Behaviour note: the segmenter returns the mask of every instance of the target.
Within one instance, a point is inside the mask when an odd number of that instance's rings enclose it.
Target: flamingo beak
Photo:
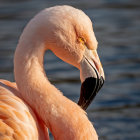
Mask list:
[[[103,69],[101,64],[96,50],[90,50],[86,48],[83,58],[80,63],[80,77],[82,85],[81,86],[81,90],[80,97],[78,103],[79,107],[80,105],[82,109],[86,110],[96,95],[103,85],[104,83],[105,78]]]

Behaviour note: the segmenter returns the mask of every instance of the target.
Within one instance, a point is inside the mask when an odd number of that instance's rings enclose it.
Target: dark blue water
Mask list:
[[[106,79],[104,86],[101,90],[92,104],[87,111],[89,119],[93,122],[99,136],[99,140],[140,140],[140,1],[138,0],[98,0],[100,1],[88,0],[75,1],[69,0],[21,0],[1,0],[0,3],[0,78],[6,79],[14,82],[13,69],[13,60],[14,52],[19,37],[22,31],[29,19],[42,9],[51,6],[65,4],[71,5],[81,9],[90,17],[93,23],[95,34],[99,43],[98,52],[104,68]],[[56,87],[63,91],[64,95],[76,102],[77,102],[79,96],[80,90],[79,71],[73,67],[63,62],[50,52],[45,55],[45,66],[46,72],[51,82],[56,85]]]

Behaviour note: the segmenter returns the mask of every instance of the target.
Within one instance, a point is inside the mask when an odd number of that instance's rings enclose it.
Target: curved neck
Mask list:
[[[15,79],[19,90],[23,98],[31,107],[37,114],[50,130],[52,133],[55,139],[60,140],[64,140],[68,138],[70,140],[81,140],[86,139],[87,134],[92,138],[88,140],[93,140],[97,136],[95,131],[92,125],[88,120],[86,116],[84,111],[76,104],[62,95],[62,93],[52,85],[51,84],[48,80],[44,71],[43,64],[44,54],[47,49],[45,43],[40,42],[35,40],[35,41],[30,38],[29,38],[25,33],[24,38],[26,38],[26,43],[22,37],[21,38],[18,45],[15,53],[14,64]]]
[[[59,94],[61,97],[61,93],[52,85],[51,85],[46,76],[44,70],[43,66],[43,62],[44,54],[46,49],[45,49],[44,45],[36,46],[36,44],[27,43],[29,44],[29,45],[19,42],[18,46],[15,53],[14,64],[15,79],[19,90],[23,99],[27,102],[38,115],[44,122],[51,131],[53,134],[53,129],[51,130],[53,123],[51,122],[52,116],[55,120],[56,115],[55,112],[54,113],[56,107],[54,105],[55,101],[54,100]],[[55,131],[54,134],[55,136]]]

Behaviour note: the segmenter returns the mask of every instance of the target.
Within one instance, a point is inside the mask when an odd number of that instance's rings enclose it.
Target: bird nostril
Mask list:
[[[93,62],[99,74],[100,71],[100,68],[98,63],[94,60],[93,61]]]
[[[98,75],[101,75],[99,74],[100,72],[100,67],[98,63],[99,62],[96,62],[93,58],[92,60],[95,66],[96,72],[97,70]]]

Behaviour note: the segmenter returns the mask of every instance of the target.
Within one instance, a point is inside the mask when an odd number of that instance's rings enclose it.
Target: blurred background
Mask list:
[[[56,5],[60,5],[67,4],[83,10],[92,20],[95,34],[99,43],[98,52],[104,68],[106,79],[104,86],[96,97],[94,101],[90,106],[87,111],[89,119],[93,122],[99,136],[99,140],[140,140],[140,1],[138,0],[68,0],[0,0],[0,78],[14,81],[13,68],[13,61],[14,53],[19,37],[28,21],[37,13],[44,8]],[[73,67],[63,62],[50,52],[47,52],[44,59],[45,69],[50,81],[66,95],[66,96],[77,103],[80,92],[80,88],[79,71]]]

